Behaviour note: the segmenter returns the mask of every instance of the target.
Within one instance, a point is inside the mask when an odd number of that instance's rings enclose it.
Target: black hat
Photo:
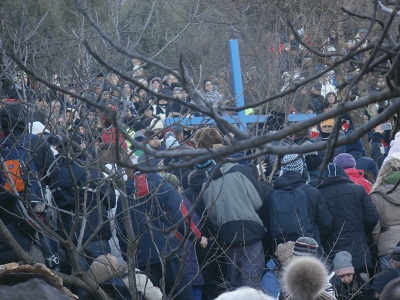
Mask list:
[[[99,78],[100,77],[104,77],[104,74],[101,72],[99,72],[96,77]]]
[[[314,87],[316,90],[321,90],[322,88],[322,84],[319,82],[315,84]]]

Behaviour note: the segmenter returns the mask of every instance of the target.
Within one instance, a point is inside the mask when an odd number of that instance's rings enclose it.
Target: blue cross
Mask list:
[[[229,43],[233,82],[234,94],[236,101],[236,106],[239,107],[244,105],[243,87],[238,42],[236,39],[230,39]],[[246,115],[244,110],[237,112],[237,115],[231,116],[221,116],[230,123],[239,125],[238,126],[241,130],[246,131],[248,127],[248,124],[260,123],[264,123],[269,115]],[[166,118],[165,123],[166,125],[181,124],[186,126],[195,125],[205,125],[216,124],[215,120],[207,116],[202,117],[178,118]],[[297,122],[312,118],[316,114],[291,114],[287,117],[289,122]]]

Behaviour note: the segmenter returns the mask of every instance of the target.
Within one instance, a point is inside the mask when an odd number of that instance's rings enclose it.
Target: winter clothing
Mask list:
[[[304,173],[303,172],[303,164],[304,164],[301,158],[299,158],[299,155],[295,154],[290,154],[284,156],[281,161],[281,172],[282,174],[288,172],[296,172],[300,174]]]
[[[356,166],[355,168],[359,170],[360,169],[366,171],[367,171],[375,178],[377,177],[378,173],[378,169],[373,159],[364,156],[365,152],[361,139],[359,139],[353,144],[349,144],[345,145],[345,152],[352,155],[354,158],[356,162]],[[346,134],[352,134],[352,131],[350,131]]]
[[[295,256],[300,256],[315,255],[317,252],[319,246],[315,239],[308,237],[301,237],[296,240],[296,241],[294,245],[293,254]]]
[[[262,206],[261,192],[258,184],[254,176],[246,166],[230,163],[225,163],[214,175],[208,187],[205,191],[203,196],[203,200],[207,210],[207,215],[214,227],[215,233],[219,232],[217,238],[222,244],[239,245],[244,243],[249,244],[260,241],[265,233],[263,224],[256,211]],[[212,169],[207,173],[212,174]]]
[[[355,184],[347,178],[337,175],[344,170],[336,165],[330,164],[328,170],[328,176],[321,184],[317,186],[318,190],[324,195],[326,202],[333,217],[333,228],[329,235],[325,244],[323,244],[325,252],[330,254],[331,259],[338,250],[344,250],[350,252],[353,258],[353,264],[356,270],[365,270],[365,267],[372,268],[371,255],[367,241],[367,237],[371,232],[378,220],[378,214],[368,195],[363,187]]]
[[[332,287],[328,282],[328,273],[321,261],[311,256],[301,256],[292,260],[284,271],[282,278],[284,291],[289,296],[285,299],[300,300],[311,300],[309,299],[317,300],[328,299],[332,300],[335,299]]]
[[[178,249],[179,245],[179,240],[173,232],[167,233],[162,232],[179,222],[178,231],[185,235],[184,223],[180,222],[182,215],[180,211],[181,197],[174,187],[170,184],[164,181],[159,173],[147,173],[146,177],[149,193],[141,197],[134,199],[135,188],[133,179],[126,182],[126,188],[128,199],[129,212],[132,220],[132,227],[134,235],[138,238],[136,253],[128,253],[127,233],[123,220],[123,209],[120,197],[116,212],[117,221],[117,235],[124,259],[126,259],[126,255],[135,255],[138,268],[149,273],[154,285],[158,285],[162,276],[163,269],[161,264],[164,263],[167,281],[166,286],[167,293],[170,291],[176,279],[181,278],[176,287],[177,290],[184,289],[178,296],[177,294],[177,299],[193,299],[188,277],[184,274],[178,275],[179,270],[186,267],[178,260],[181,255],[180,250],[172,254],[173,250]]]
[[[355,168],[356,164],[356,162],[353,156],[347,153],[341,153],[334,158],[333,163],[338,165],[342,167],[344,169],[351,168]]]
[[[51,188],[55,202],[58,208],[74,213],[76,209],[76,202],[79,198],[79,214],[87,214],[85,225],[81,220],[75,230],[77,238],[80,234],[81,226],[85,226],[85,229],[83,237],[83,243],[95,233],[96,234],[92,241],[108,241],[111,237],[111,232],[110,223],[106,222],[108,219],[108,211],[115,206],[116,202],[114,190],[111,185],[104,182],[104,178],[100,170],[93,168],[89,169],[85,166],[80,165],[74,161],[61,158],[57,167],[59,172],[52,185]],[[66,238],[73,228],[73,223],[74,217],[66,213],[60,212],[59,223],[60,234]],[[105,222],[100,229],[98,228],[99,222]],[[74,187],[77,187],[79,192],[77,196]],[[84,208],[81,207],[85,204]]]
[[[373,235],[373,239],[378,248],[378,257],[392,254],[393,249],[400,239],[400,221],[398,216],[400,215],[400,189],[397,187],[391,194],[387,194],[388,191],[392,190],[396,181],[400,176],[399,172],[394,172],[393,175],[396,175],[391,183],[386,182],[371,193],[371,198],[379,214],[379,221],[374,230]]]
[[[354,168],[348,168],[344,170],[351,180],[355,183],[364,187],[364,188],[368,194],[371,192],[371,183],[367,180],[364,177],[364,171],[362,170],[358,170]]]
[[[318,244],[321,244],[321,237],[323,237],[331,230],[332,222],[332,216],[327,207],[325,200],[319,191],[311,186],[306,185],[306,186],[303,190],[306,196],[308,203],[308,210],[309,218],[311,222],[313,230],[312,229],[313,234],[312,237],[316,240]],[[278,189],[291,190],[300,185],[305,183],[305,179],[297,172],[287,172],[278,178],[273,182],[273,188]]]
[[[352,264],[352,257],[350,253],[346,251],[339,251],[341,252],[337,252],[333,260],[333,269],[338,276],[346,274],[354,274],[355,272],[354,268]]]

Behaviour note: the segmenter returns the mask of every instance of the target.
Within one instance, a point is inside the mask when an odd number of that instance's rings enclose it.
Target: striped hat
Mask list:
[[[316,254],[319,246],[315,239],[314,239],[310,237],[301,237],[296,240],[296,241],[294,245],[293,254],[295,256],[311,256]]]

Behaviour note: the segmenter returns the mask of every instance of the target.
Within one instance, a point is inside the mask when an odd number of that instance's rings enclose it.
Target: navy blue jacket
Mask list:
[[[311,223],[313,226],[313,237],[321,246],[321,236],[324,237],[329,233],[332,227],[332,223],[333,221],[331,213],[329,211],[325,200],[321,193],[315,188],[311,186],[307,185],[303,190],[306,196],[308,203],[308,212]],[[293,189],[298,186],[305,183],[306,181],[299,173],[295,172],[286,172],[281,176],[273,182],[273,187],[276,191],[278,189],[289,190]]]
[[[84,234],[83,239],[83,244],[97,230],[96,236],[90,241],[101,240],[109,240],[111,236],[110,222],[106,222],[101,228],[97,228],[100,220],[104,222],[108,220],[108,211],[116,205],[115,192],[111,185],[104,180],[104,176],[99,169],[88,169],[84,166],[79,165],[73,161],[67,161],[61,158],[58,168],[59,172],[54,182],[51,187],[56,205],[61,209],[74,213],[77,205],[79,206],[79,213],[82,218],[84,214],[87,214]],[[60,217],[58,221],[60,234],[65,237],[69,234],[72,229],[74,217],[66,213],[60,212]],[[82,224],[81,218],[75,232],[75,238],[79,237]],[[81,208],[86,200],[85,211]],[[71,169],[73,176],[70,175],[69,168]],[[78,189],[77,194],[75,186]],[[98,206],[100,203],[100,211]]]
[[[333,217],[333,225],[332,230],[327,239],[325,246],[325,250],[329,255],[332,260],[337,251],[348,251],[352,256],[352,263],[356,270],[360,272],[365,271],[366,267],[372,268],[371,254],[367,241],[367,237],[371,233],[379,218],[378,213],[369,196],[363,187],[354,183],[349,179],[337,176],[327,178],[317,187],[324,196],[326,202]]]
[[[180,247],[179,241],[174,233],[171,229],[174,224],[180,224],[178,228],[180,232],[184,232],[184,222],[181,221],[183,217],[179,209],[181,201],[181,197],[175,188],[170,184],[164,181],[162,177],[157,173],[147,173],[147,180],[150,194],[141,198],[135,199],[134,194],[135,191],[133,179],[126,182],[126,189],[128,197],[128,202],[134,235],[138,240],[136,252],[137,264],[139,268],[146,268],[147,265],[157,264],[166,258],[172,259],[180,255],[179,251],[170,257],[171,252]],[[121,197],[119,198],[116,212],[117,220],[117,235],[124,259],[126,259],[126,255],[134,255],[131,253],[127,254],[127,235],[123,220]],[[164,232],[169,228],[169,232]]]

